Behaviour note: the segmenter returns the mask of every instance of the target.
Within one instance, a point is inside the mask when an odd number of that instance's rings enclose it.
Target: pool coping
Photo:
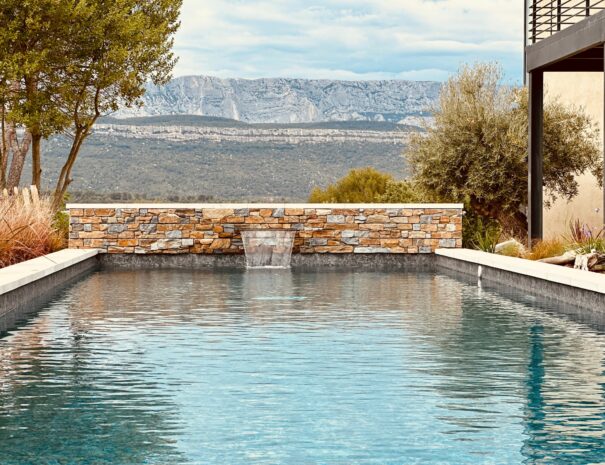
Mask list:
[[[472,263],[539,279],[595,292],[605,294],[605,276],[592,272],[569,268],[562,266],[533,261],[525,259],[505,256],[469,249],[436,249],[436,255]]]
[[[521,258],[510,257],[469,249],[437,249],[435,253],[437,267],[441,267],[476,277],[479,282],[489,282],[503,285],[525,291],[531,294],[575,306],[605,312],[605,277],[597,273],[569,268],[557,265],[533,261]]]
[[[282,203],[278,202],[272,203],[148,203],[109,203],[70,203],[66,205],[66,210],[75,209],[102,209],[107,208],[124,209],[227,209],[262,208],[319,209],[433,209],[463,209],[464,205],[460,203],[400,203],[396,204],[392,203],[354,203],[343,204],[333,203]]]
[[[27,311],[59,290],[68,283],[90,270],[95,268],[99,265],[97,249],[77,250],[72,248],[59,251],[0,269],[0,317],[13,313]]]
[[[0,295],[10,292],[20,287],[25,286],[36,281],[70,267],[83,261],[96,256],[99,252],[95,249],[63,249],[63,250],[19,263],[0,269]]]

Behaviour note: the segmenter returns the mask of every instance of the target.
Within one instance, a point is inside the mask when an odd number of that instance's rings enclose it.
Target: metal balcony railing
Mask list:
[[[548,37],[605,9],[605,0],[529,0],[527,15],[528,19],[527,32],[528,43],[533,44]]]

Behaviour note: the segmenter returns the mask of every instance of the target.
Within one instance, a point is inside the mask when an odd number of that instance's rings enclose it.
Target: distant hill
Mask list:
[[[267,123],[248,123],[227,118],[193,115],[160,115],[157,116],[117,118],[113,117],[103,117],[98,120],[98,124],[102,125],[111,124],[115,125],[148,126],[212,127],[223,128],[227,127],[240,128],[256,128],[260,129],[273,128],[326,129],[384,131],[417,131],[422,129],[414,124],[402,124],[390,122],[366,121],[333,121],[309,123],[291,123],[287,124]]]
[[[69,187],[74,201],[121,201],[141,200],[180,201],[305,201],[314,186],[324,186],[336,180],[355,167],[372,166],[400,177],[406,176],[405,164],[401,156],[410,133],[419,129],[387,122],[340,122],[281,124],[250,124],[222,118],[184,115],[121,119],[103,118],[83,146],[73,173],[74,183]],[[56,177],[69,147],[69,141],[62,137],[56,137],[44,143],[45,177],[51,184]]]
[[[188,76],[174,79],[164,86],[148,85],[143,107],[120,110],[115,116],[120,117],[170,115],[194,115],[224,118],[250,123],[311,123],[335,121],[371,121],[399,123],[408,119],[426,116],[429,109],[436,101],[441,83],[426,81],[386,80],[378,81],[353,81],[276,78],[250,80],[246,79],[224,79],[207,76]]]

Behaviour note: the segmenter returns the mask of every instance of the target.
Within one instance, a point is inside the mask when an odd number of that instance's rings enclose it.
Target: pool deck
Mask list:
[[[465,249],[451,250],[439,249],[435,252],[437,268],[444,268],[477,277],[478,282],[485,282],[503,285],[525,291],[531,294],[567,304],[605,313],[605,276],[594,272],[585,271],[513,257],[509,257],[475,250]]]
[[[66,249],[57,252],[0,269],[0,317],[15,311],[34,306],[38,302],[46,300],[48,296],[78,277],[83,273],[98,266],[98,250],[82,250]]]

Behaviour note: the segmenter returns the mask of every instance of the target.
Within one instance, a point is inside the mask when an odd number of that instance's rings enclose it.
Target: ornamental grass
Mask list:
[[[53,208],[51,199],[46,197],[38,197],[36,192],[25,189],[18,194],[8,196],[5,190],[4,195],[0,195],[0,268],[44,255],[65,247],[66,239],[56,222],[57,217]]]
[[[536,261],[546,258],[554,257],[562,255],[567,251],[568,247],[564,240],[559,239],[542,240],[535,244],[525,258]]]

